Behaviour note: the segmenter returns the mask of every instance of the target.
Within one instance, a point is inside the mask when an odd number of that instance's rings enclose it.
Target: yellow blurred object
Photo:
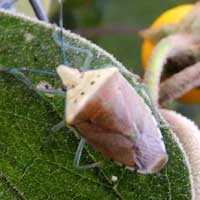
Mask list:
[[[15,7],[17,12],[19,12],[31,17],[35,17],[35,14],[29,2],[30,1],[24,0],[19,0],[21,1],[16,1],[15,5],[14,3],[14,7]],[[57,1],[49,0],[41,0],[41,2],[47,14],[48,15],[49,15],[50,9],[51,4],[54,4],[56,10],[57,8],[58,10],[58,5]]]
[[[166,11],[155,20],[151,26],[151,28],[156,28],[162,25],[172,24],[176,24],[180,22],[194,7],[194,5],[192,4],[185,4],[173,8]],[[144,67],[145,71],[148,66],[148,62],[149,60],[154,47],[154,44],[149,40],[145,39],[142,46],[142,63]],[[196,88],[195,88],[183,96],[184,97],[179,98],[179,102],[191,104],[200,104],[200,89]]]
[[[172,24],[176,24],[180,22],[186,14],[187,14],[193,9],[194,5],[192,4],[187,4],[185,5],[177,6],[177,7],[170,9],[166,11],[155,20],[151,26],[151,28],[156,28],[160,26],[161,25]],[[147,67],[148,61],[151,55],[152,49],[153,51],[154,46],[150,40],[144,40],[142,48],[142,62],[145,68]]]

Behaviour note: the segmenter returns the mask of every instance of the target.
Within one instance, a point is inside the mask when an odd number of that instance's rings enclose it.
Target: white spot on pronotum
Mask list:
[[[112,182],[116,182],[118,179],[118,177],[113,175],[111,178]]]
[[[29,33],[25,33],[24,36],[26,41],[29,42],[33,40],[34,38],[34,36],[33,35]]]

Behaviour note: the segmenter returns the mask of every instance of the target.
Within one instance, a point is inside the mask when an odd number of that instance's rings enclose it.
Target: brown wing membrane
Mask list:
[[[127,166],[135,168],[135,162],[133,158],[133,145],[132,141],[121,134],[119,134],[103,129],[102,128],[97,126],[90,123],[82,123],[77,126],[79,127],[82,134],[93,147],[104,155],[113,160],[126,165]]]

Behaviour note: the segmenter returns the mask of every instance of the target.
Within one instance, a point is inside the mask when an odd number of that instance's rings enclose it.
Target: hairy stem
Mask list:
[[[147,85],[149,89],[150,95],[151,95],[154,102],[155,103],[157,104],[158,100],[159,85],[162,71],[165,64],[172,45],[170,37],[165,39],[161,40],[155,48],[152,55],[149,63],[148,68],[145,74],[144,81]]]
[[[192,196],[192,200],[198,200],[200,196],[200,178],[199,174],[200,170],[200,153],[199,155],[200,147],[200,131],[198,127],[190,120],[180,114],[177,113],[173,111],[161,109],[160,111],[162,115],[169,124],[173,131],[173,135],[180,146],[182,146],[182,150],[184,153],[185,160],[189,170],[191,183]]]
[[[200,62],[197,63],[189,67],[174,75],[162,83],[160,87],[160,96],[159,100],[160,104],[164,104],[169,102],[179,97],[180,97],[187,92],[196,87],[200,86]]]

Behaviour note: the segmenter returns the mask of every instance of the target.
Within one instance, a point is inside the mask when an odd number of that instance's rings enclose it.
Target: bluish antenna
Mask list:
[[[63,63],[64,65],[68,63],[67,60],[65,53],[64,43],[63,30],[63,0],[58,0],[59,4],[59,23],[61,38],[61,51],[63,59]]]
[[[61,51],[63,59],[63,64],[69,66],[70,66],[70,63],[68,61],[65,53],[67,52],[65,51],[71,50],[75,51],[76,55],[78,53],[83,53],[87,56],[83,64],[80,68],[83,70],[86,70],[91,67],[90,66],[93,59],[93,53],[88,49],[86,49],[82,47],[78,47],[68,44],[70,43],[65,43],[64,39],[63,28],[63,0],[58,0],[59,6],[59,19],[60,35],[56,34],[56,32],[53,33],[53,36],[56,43],[60,46],[61,46]],[[59,37],[61,34],[61,38]]]

